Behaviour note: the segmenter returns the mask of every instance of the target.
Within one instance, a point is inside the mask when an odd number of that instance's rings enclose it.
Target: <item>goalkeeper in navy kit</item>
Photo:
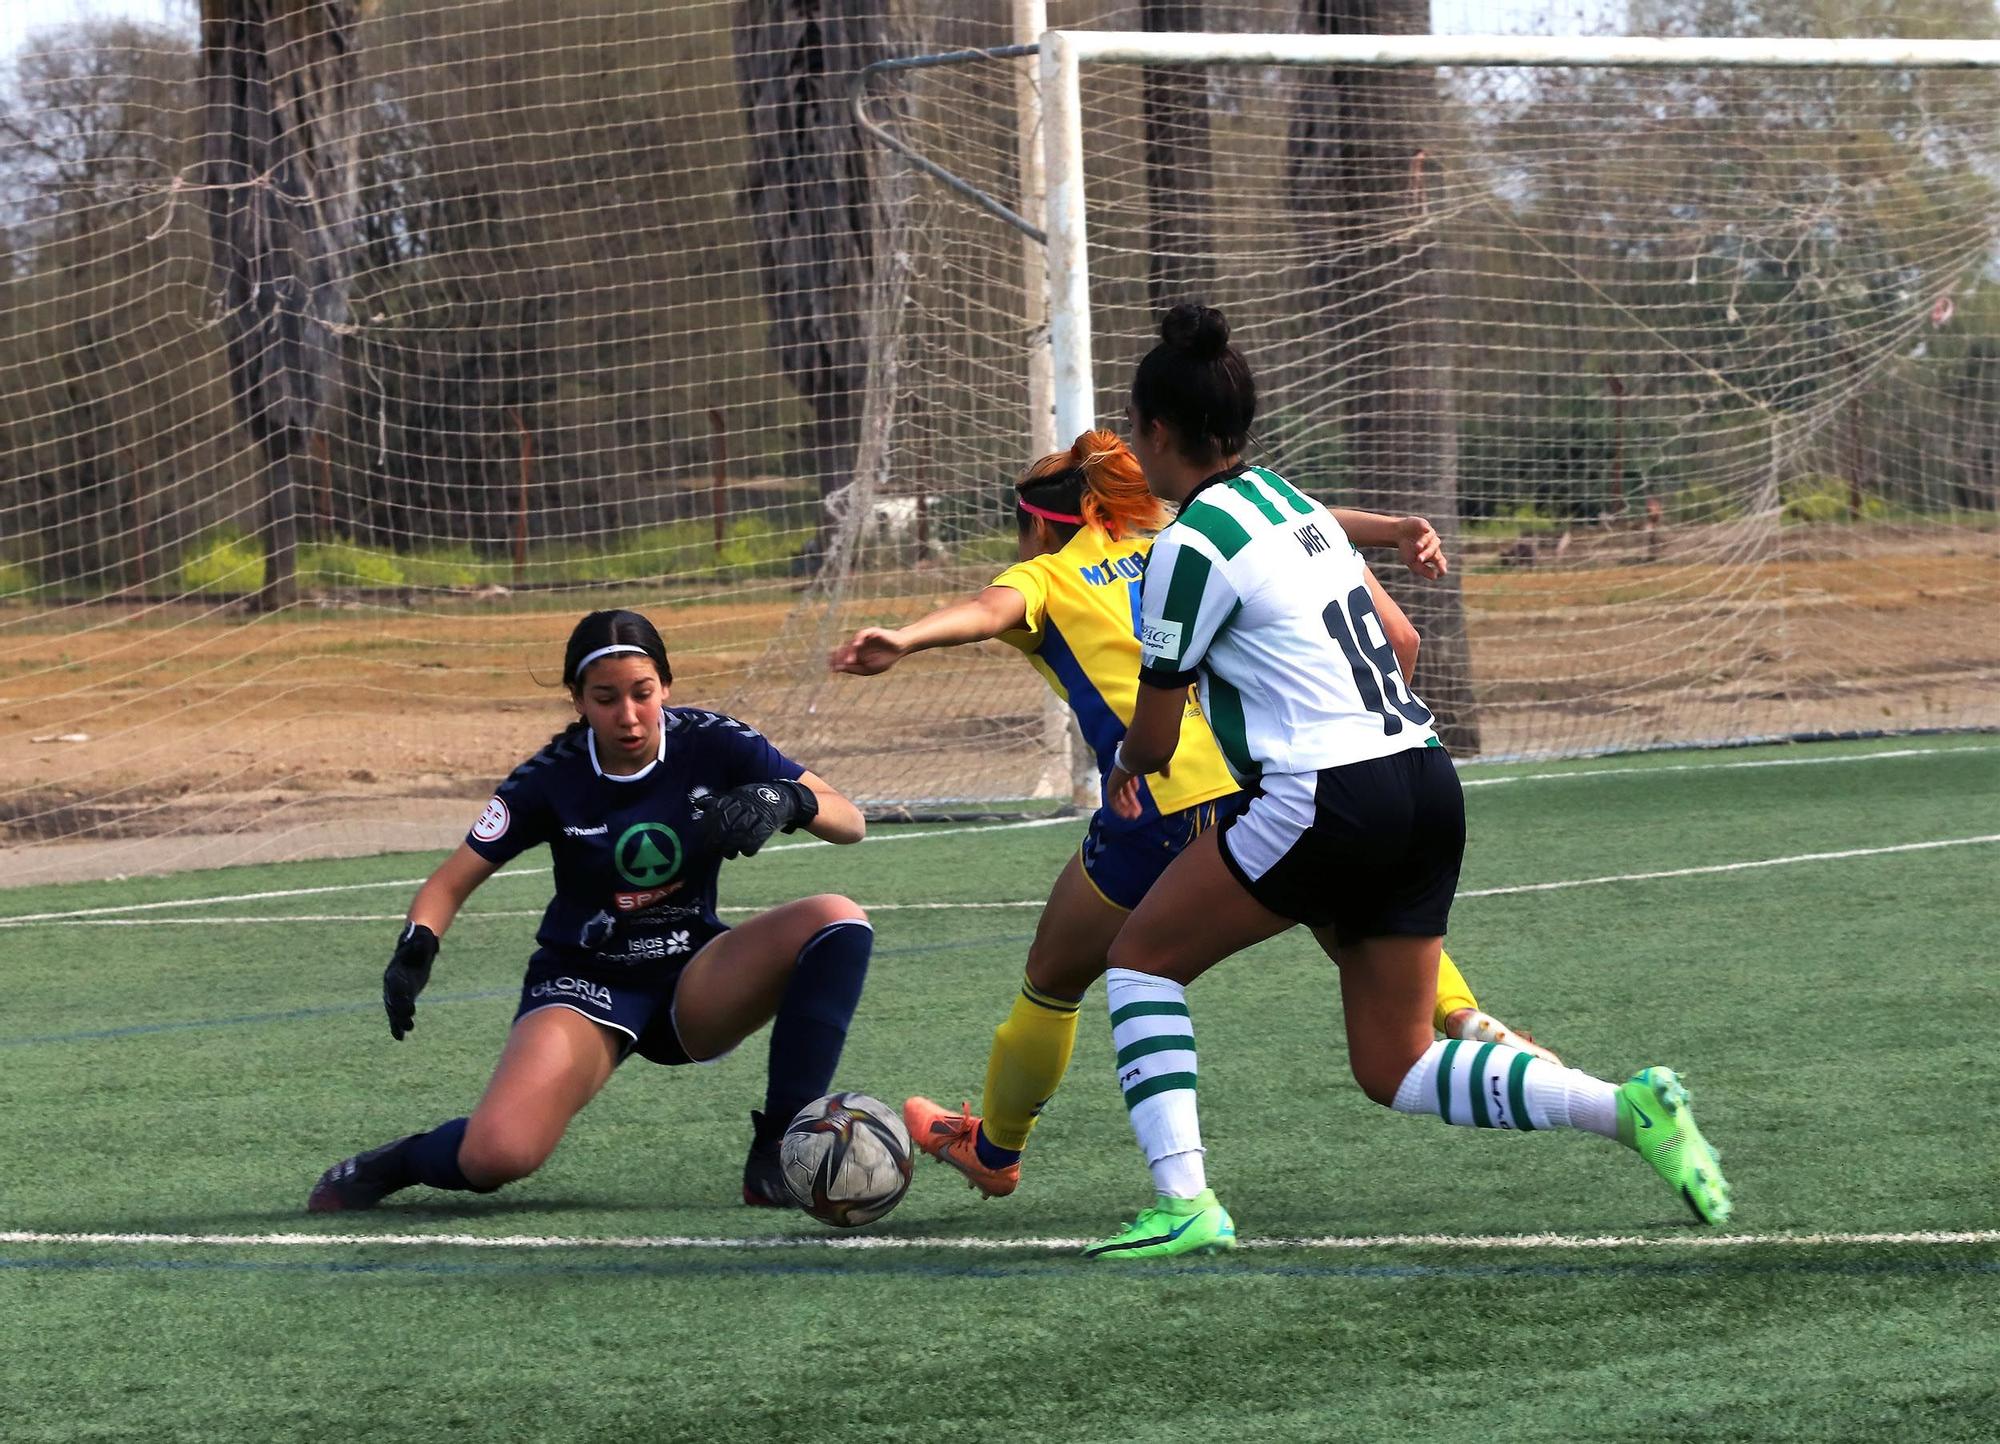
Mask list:
[[[791,1206],[779,1172],[778,1142],[795,1111],[828,1091],[864,983],[873,933],[863,909],[845,896],[819,895],[780,905],[729,929],[715,914],[718,873],[723,859],[755,853],[774,833],[802,829],[830,843],[859,842],[866,823],[853,803],[739,721],[714,712],[667,706],[672,674],[659,632],[637,612],[600,610],[584,617],[568,639],[563,674],[579,719],[510,773],[456,850],[419,889],[382,982],[392,1037],[406,1037],[444,934],[470,894],[506,862],[542,842],[553,856],[555,893],[542,918],[508,1039],[485,1092],[472,1113],[344,1160],[321,1175],[306,1204],[312,1212],[366,1209],[410,1185],[484,1193],[531,1174],[549,1158],[571,1120],[632,1054],[665,1066],[714,1061],[769,1022],[772,1027],[764,1108],[751,1112],[753,1133],[742,1184],[746,1204]]]

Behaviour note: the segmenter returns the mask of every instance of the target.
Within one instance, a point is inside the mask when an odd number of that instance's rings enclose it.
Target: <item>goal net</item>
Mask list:
[[[637,606],[667,633],[679,700],[734,710],[865,802],[937,811],[1063,802],[1066,748],[1032,673],[998,645],[919,657],[883,679],[828,678],[824,649],[854,626],[903,619],[980,586],[1013,555],[1006,485],[1048,427],[1034,362],[1049,349],[1037,263],[1018,231],[853,124],[848,85],[868,62],[1012,41],[1001,8],[604,1],[585,15],[514,0],[269,3],[269,24],[198,32],[185,12],[36,31],[0,71],[0,845],[13,881],[449,843],[495,778],[561,724],[560,642],[584,609]],[[1163,302],[1198,293],[1226,309],[1261,381],[1258,457],[1328,501],[1425,510],[1453,547],[1454,586],[1398,589],[1428,637],[1417,687],[1451,719],[1462,754],[1547,755],[1771,736],[2000,725],[2000,301],[1993,274],[2000,140],[1991,72],[1904,67],[1322,66],[1179,57],[1087,64],[1079,88],[1087,301],[1092,411],[1113,423]],[[1052,102],[1022,150],[1022,60],[981,59],[876,76],[869,114],[906,148],[1016,211]],[[1140,12],[1057,5],[1054,23],[1135,25]],[[1272,29],[1294,10],[1244,5],[1226,23]]]

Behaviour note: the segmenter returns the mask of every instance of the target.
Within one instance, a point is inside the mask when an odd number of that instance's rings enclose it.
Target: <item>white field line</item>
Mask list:
[[[1555,772],[1528,773],[1486,778],[1460,776],[1463,787],[1494,786],[1526,781],[1554,781],[1611,776],[1830,765],[1944,755],[1958,753],[1988,753],[2000,751],[2000,745],[1970,745],[1961,747],[1911,748],[1869,753],[1797,758],[1772,758],[1737,761],[1585,769]]]
[[[164,918],[150,917],[104,917],[0,918],[0,929],[39,926],[151,927],[294,923],[328,923],[399,924],[407,920],[404,913],[386,914],[282,914],[227,916],[205,915]],[[1046,899],[1025,900],[864,904],[868,912],[978,910],[1038,908],[1045,906]],[[454,924],[486,919],[521,919],[543,917],[544,909],[490,910],[460,913]],[[768,910],[757,906],[730,906],[717,908],[719,914],[751,915]]]
[[[371,882],[286,889],[26,914],[0,914],[0,924],[58,921],[139,912],[393,888],[415,888],[428,879],[415,877]],[[1013,822],[864,837],[863,844],[1045,827],[1066,824],[1081,824],[1082,818],[1059,817]],[[546,876],[553,870],[548,867],[516,868],[508,867],[488,881]],[[831,845],[817,840],[780,844],[762,850],[765,854]]]
[[[1932,840],[1870,848],[1840,850],[1690,867],[1464,890],[1455,895],[1458,901],[1625,883],[1731,873],[1815,862],[1844,860],[2000,842],[2000,833],[1969,837]],[[0,929],[33,925],[58,926],[183,926],[317,922],[391,923],[404,921],[401,914],[361,915],[291,915],[165,918],[110,918],[61,914],[0,917]],[[1044,907],[1045,899],[998,901],[952,901],[862,904],[868,912],[1020,909]],[[463,919],[540,917],[541,910],[500,910],[463,914]],[[749,914],[764,910],[756,907],[725,907],[717,912]]]
[[[1096,1240],[1053,1237],[941,1237],[878,1235],[790,1235],[758,1237],[501,1235],[406,1233],[321,1234],[284,1232],[239,1234],[56,1232],[0,1231],[0,1244],[229,1247],[233,1248],[338,1247],[427,1247],[505,1250],[595,1249],[631,1251],[733,1251],[762,1249],[889,1251],[931,1249],[986,1252],[1076,1250]],[[1334,1235],[1243,1239],[1238,1248],[1273,1250],[1348,1251],[1387,1249],[1444,1249],[1490,1251],[1590,1251],[1663,1248],[1728,1249],[1767,1247],[2000,1245],[2000,1230],[1952,1231],[1687,1234],[1673,1236],[1528,1234],[1514,1235],[1390,1234],[1366,1236]]]
[[[1467,890],[1455,894],[1458,900],[1551,891],[1610,884],[1720,874],[1814,862],[1840,860],[2000,842],[2000,833],[1979,836],[1926,841],[1870,848],[1822,852],[1683,868]]]
[[[1735,762],[1596,769],[1516,775],[1502,778],[1462,779],[1464,786],[1484,786],[1523,781],[1556,781],[1579,777],[1627,776],[1657,773],[1809,766],[2000,751],[2000,747],[1977,745],[1956,747],[1914,748],[1827,757],[1761,759]],[[85,919],[112,915],[391,888],[420,887],[425,878],[402,878],[383,881],[265,891],[26,914],[0,914],[0,926]],[[1080,818],[1064,817],[867,836],[862,844],[1047,827],[1081,822]],[[1658,873],[1525,886],[1512,891],[1545,890],[1688,873]],[[551,868],[508,868],[494,876],[501,880],[545,876]],[[775,845],[763,851],[772,853],[828,846],[817,839]],[[1789,859],[1728,865],[1728,869],[1775,865]],[[1910,846],[1947,846],[1989,839],[1964,839]],[[1461,897],[1498,895],[1507,889],[1460,893]],[[987,904],[1002,907],[1040,905],[1036,902]],[[1868,853],[1823,855],[1862,856]]]

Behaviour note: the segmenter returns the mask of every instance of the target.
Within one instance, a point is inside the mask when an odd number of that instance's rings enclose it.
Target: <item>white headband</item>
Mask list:
[[[610,654],[627,653],[646,654],[646,648],[629,644],[614,644],[597,649],[584,656],[577,664],[574,674],[574,680],[579,682],[590,664],[599,659]]]

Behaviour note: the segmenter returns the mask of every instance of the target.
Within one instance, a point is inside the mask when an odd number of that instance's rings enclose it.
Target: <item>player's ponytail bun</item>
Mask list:
[[[1062,535],[1072,535],[1081,525],[1090,525],[1115,541],[1138,532],[1157,530],[1168,518],[1164,506],[1148,492],[1141,468],[1125,443],[1110,431],[1095,430],[1082,434],[1068,451],[1048,454],[1033,464],[1016,486],[1020,520],[1024,531],[1036,517],[1046,521]]]
[[[1229,323],[1218,309],[1192,302],[1180,302],[1164,315],[1160,328],[1161,340],[1140,363],[1132,387],[1132,406],[1141,422],[1165,421],[1183,455],[1197,463],[1223,462],[1238,456],[1247,444],[1257,405],[1255,382],[1247,363],[1230,341]]]
[[[1196,360],[1207,361],[1220,357],[1229,346],[1230,328],[1222,312],[1212,307],[1192,302],[1183,302],[1173,307],[1161,320],[1161,334],[1164,344]]]

